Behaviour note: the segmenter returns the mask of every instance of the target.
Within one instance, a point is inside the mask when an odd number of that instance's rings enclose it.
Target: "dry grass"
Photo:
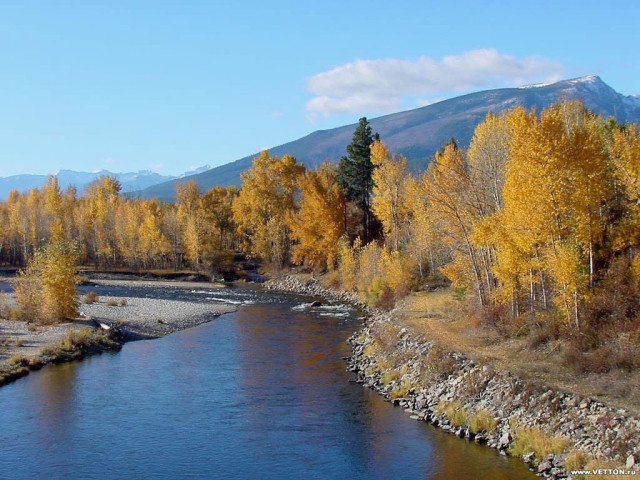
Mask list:
[[[393,381],[397,380],[400,376],[400,373],[396,370],[388,370],[382,375],[381,380],[381,382],[385,385],[387,385]]]
[[[640,373],[630,362],[638,362],[640,355],[633,355],[634,342],[618,337],[615,342],[609,344],[614,354],[609,357],[603,356],[604,350],[594,354],[579,352],[575,368],[568,365],[566,340],[558,340],[559,333],[557,324],[545,326],[542,317],[523,318],[501,330],[484,325],[476,326],[473,314],[479,307],[454,300],[451,291],[436,291],[411,294],[401,302],[395,315],[397,328],[409,328],[414,335],[429,339],[444,347],[440,352],[451,351],[461,352],[478,363],[501,370],[510,371],[524,379],[542,383],[552,388],[573,391],[581,395],[594,397],[606,403],[627,409],[636,415],[640,415],[640,385]],[[448,370],[454,371],[455,365],[452,358],[432,352],[426,360],[428,374],[446,375]],[[611,367],[595,368],[603,361],[614,365],[609,373],[595,373],[594,370],[607,371]],[[512,330],[521,333],[514,337],[508,337],[503,332]],[[632,372],[628,373],[629,368],[635,368]],[[589,366],[583,366],[588,360]]]
[[[92,291],[90,291],[84,296],[83,303],[87,304],[91,304],[95,303],[99,301],[99,298],[96,292]]]
[[[490,412],[484,409],[480,409],[469,417],[468,422],[470,431],[475,434],[482,432],[493,432],[497,426],[498,422]]]
[[[411,310],[419,312],[421,316],[433,318],[442,318],[448,316],[458,308],[459,303],[455,298],[452,291],[448,289],[431,292],[417,292],[411,296]]]
[[[616,464],[613,462],[595,459],[591,455],[579,450],[572,450],[567,456],[563,465],[567,471],[578,470],[587,470],[612,469],[625,470],[624,465]],[[600,475],[573,475],[574,480],[589,480],[593,479],[606,480],[638,480],[638,475],[615,475],[604,474]]]
[[[110,307],[114,307],[118,306],[118,301],[114,300],[108,300],[105,304]]]
[[[405,398],[410,390],[414,387],[411,382],[403,381],[400,385],[395,387],[390,393],[390,397],[392,400],[398,398]]]
[[[588,462],[591,461],[592,457],[586,453],[580,450],[571,450],[568,454],[565,460],[563,465],[565,469],[569,470],[579,470],[584,469]]]
[[[64,338],[45,346],[40,350],[40,354],[46,356],[55,357],[64,353],[68,353],[80,350],[86,350],[96,345],[111,343],[104,334],[88,327],[83,328],[68,330]]]
[[[463,404],[460,400],[456,399],[451,401],[443,401],[439,402],[435,410],[435,415],[444,415],[447,419],[454,427],[467,426],[469,421],[470,416],[467,410],[463,406]]]
[[[575,480],[636,480],[640,477],[637,475],[628,475],[601,474],[597,475],[590,475],[586,476],[580,475],[574,476]],[[617,464],[613,462],[600,460],[591,460],[585,465],[584,469],[587,470],[611,469],[625,470],[624,465]]]
[[[548,435],[539,428],[520,427],[515,429],[514,440],[509,450],[510,455],[519,456],[528,453],[533,452],[536,459],[540,460],[551,454],[558,454],[562,453],[572,444],[568,438],[560,436],[552,436]]]

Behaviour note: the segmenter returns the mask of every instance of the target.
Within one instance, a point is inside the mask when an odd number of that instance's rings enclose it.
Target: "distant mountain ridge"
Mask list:
[[[120,182],[124,193],[142,190],[156,184],[203,172],[212,169],[208,164],[199,168],[190,170],[177,177],[159,174],[149,170],[143,170],[136,172],[115,173],[105,170],[90,172],[82,172],[70,170],[61,170],[54,174],[57,178],[61,188],[65,189],[72,184],[81,192],[87,185],[101,176],[106,175],[116,177]],[[23,191],[41,187],[49,175],[28,174],[0,177],[0,200],[6,199],[11,190]]]
[[[496,113],[519,105],[541,109],[560,99],[580,99],[586,107],[598,114],[615,117],[619,122],[640,122],[640,97],[622,95],[603,82],[598,76],[593,75],[547,84],[541,84],[476,92],[446,100],[423,107],[370,119],[373,131],[378,132],[392,152],[405,155],[413,171],[423,170],[436,151],[449,139],[455,137],[460,146],[468,146],[477,123],[481,122],[488,112]],[[290,154],[309,167],[316,167],[325,160],[336,162],[344,155],[346,146],[350,143],[356,123],[327,130],[319,130],[297,140],[268,149],[270,154],[279,156]],[[233,162],[185,178],[195,181],[202,190],[217,186],[240,185],[240,173],[249,167],[257,152]],[[131,194],[143,198],[155,197],[162,200],[173,200],[175,183],[182,180],[173,179]]]

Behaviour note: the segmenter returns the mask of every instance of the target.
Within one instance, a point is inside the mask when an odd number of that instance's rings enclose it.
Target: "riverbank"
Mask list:
[[[88,354],[108,350],[117,350],[127,341],[156,338],[208,322],[220,315],[237,310],[237,306],[226,303],[205,303],[127,296],[98,296],[97,300],[89,304],[83,302],[79,306],[80,316],[72,322],[48,326],[36,326],[24,321],[0,319],[0,386],[40,368],[47,363],[76,360]],[[196,288],[214,291],[224,287],[218,284],[195,282],[149,281],[131,280],[104,280],[92,281],[92,287],[106,287],[110,286],[127,287],[165,287],[191,289]],[[13,306],[14,301],[11,295],[4,295],[9,307]],[[79,302],[84,299],[79,295]]]
[[[357,381],[381,394],[388,400],[404,408],[413,419],[428,422],[443,430],[494,448],[503,453],[521,457],[539,475],[549,478],[571,478],[567,471],[588,468],[640,469],[637,462],[640,457],[640,421],[625,409],[613,407],[577,393],[549,388],[532,379],[521,377],[488,363],[474,362],[463,352],[455,351],[428,338],[406,321],[407,311],[399,308],[389,313],[369,309],[365,326],[349,340],[354,351],[348,368],[356,374]],[[354,295],[333,291],[317,284],[314,279],[285,276],[268,282],[267,288],[280,289],[347,300]],[[590,475],[588,478],[609,478]],[[638,478],[633,476],[614,478]]]

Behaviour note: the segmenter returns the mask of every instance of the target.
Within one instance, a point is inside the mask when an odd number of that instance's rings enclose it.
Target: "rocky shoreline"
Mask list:
[[[640,448],[640,421],[628,412],[573,393],[556,391],[521,379],[511,373],[476,364],[461,353],[444,351],[428,339],[417,337],[405,328],[399,329],[393,319],[394,312],[383,312],[363,306],[353,294],[335,291],[319,286],[315,280],[302,281],[291,275],[268,281],[264,288],[292,291],[355,303],[367,312],[366,325],[349,339],[353,352],[348,369],[356,374],[356,381],[378,392],[395,405],[402,407],[415,420],[428,422],[442,430],[495,449],[506,455],[518,455],[540,476],[553,479],[572,478],[567,470],[580,469],[585,465],[568,464],[579,455],[586,455],[610,467],[639,470]],[[525,434],[535,434],[552,445],[554,441],[563,448],[548,447],[551,453],[537,454],[532,450],[545,451],[541,448],[523,448]],[[483,414],[484,428],[482,423],[473,422]]]

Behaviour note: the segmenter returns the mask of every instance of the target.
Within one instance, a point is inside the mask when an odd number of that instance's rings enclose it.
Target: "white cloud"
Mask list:
[[[280,118],[284,116],[284,113],[280,111],[274,111],[270,113],[273,118]]]
[[[393,59],[359,59],[307,78],[308,89],[316,96],[305,104],[308,111],[328,115],[344,112],[386,112],[400,109],[408,97],[450,94],[485,88],[494,88],[502,86],[515,86],[540,81],[555,81],[562,77],[563,67],[560,63],[537,55],[529,56],[519,59],[510,55],[500,53],[494,49],[478,49],[455,55],[446,56],[439,60],[424,56],[414,60]],[[429,101],[422,98],[413,99],[412,103]]]
[[[305,119],[308,123],[312,124],[316,124],[318,119],[318,113],[316,112],[311,111],[305,115]]]

